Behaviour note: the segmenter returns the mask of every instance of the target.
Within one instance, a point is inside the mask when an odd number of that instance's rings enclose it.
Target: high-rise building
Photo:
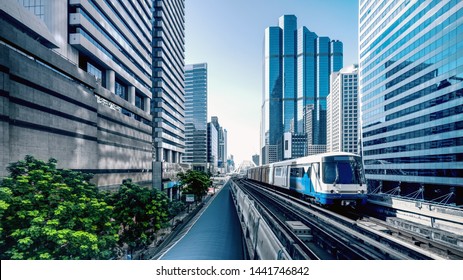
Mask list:
[[[211,122],[210,121],[207,125],[207,133],[208,131],[207,140],[207,160],[208,164],[207,166],[207,171],[212,172],[210,173],[215,174],[217,171],[218,167],[219,149],[218,144],[219,144],[217,127],[216,129],[215,125]]]
[[[260,164],[260,156],[257,154],[256,154],[252,156],[252,160],[256,166],[259,166]]]
[[[343,68],[338,72],[331,73],[331,86],[330,93],[327,98],[327,152],[341,152],[359,153],[358,145],[359,141],[358,126],[359,121],[358,118],[359,114],[358,105],[358,81],[357,83],[358,72],[357,65],[353,65],[348,67]]]
[[[279,26],[272,26],[265,29],[263,75],[264,81],[261,111],[261,155],[262,163],[269,163],[288,158],[298,157],[314,151],[324,151],[326,146],[326,98],[329,92],[329,78],[331,72],[339,71],[343,64],[342,43],[338,41],[333,41],[326,37],[319,37],[305,27],[297,28],[297,18],[293,15],[285,15],[279,18]],[[295,139],[297,151],[285,150],[293,145],[286,145],[284,133],[291,133],[291,139]],[[305,147],[300,147],[301,141],[306,141]],[[306,108],[310,108],[310,120],[307,120],[309,114]],[[311,126],[307,127],[307,121],[311,122]]]
[[[185,122],[184,71],[184,50],[185,0],[153,0],[153,101],[150,106],[153,117],[153,187],[160,188],[163,180],[173,180],[176,175],[175,171],[181,161],[182,155],[185,151]]]
[[[220,137],[219,135],[219,143],[220,157],[222,161],[223,165],[224,168],[227,169],[228,149],[228,133],[227,129],[223,128],[222,136]]]
[[[33,1],[3,0],[0,5],[0,103],[4,109],[0,109],[0,176],[6,175],[6,167],[9,163],[23,159],[25,155],[32,155],[43,160],[53,157],[58,160],[58,167],[96,174],[93,179],[99,187],[120,185],[124,179],[129,178],[136,182],[151,182],[151,138],[152,133],[150,108],[152,77],[151,44],[152,40],[151,9],[153,4],[149,1]]]
[[[183,155],[183,163],[191,164],[193,169],[206,171],[208,159],[208,142],[207,111],[207,63],[202,63],[200,64],[185,65],[185,141],[186,139],[185,152]]]
[[[220,126],[217,116],[212,116],[211,118],[211,122],[216,128],[218,132],[218,157],[217,161],[218,167],[220,172],[226,172],[227,168],[227,141],[228,133],[226,129]]]
[[[389,193],[398,193],[405,196],[459,205],[463,205],[463,43],[463,2],[454,0],[450,1],[367,1],[361,0],[359,4],[359,90],[361,98],[363,155],[367,180],[371,189]]]

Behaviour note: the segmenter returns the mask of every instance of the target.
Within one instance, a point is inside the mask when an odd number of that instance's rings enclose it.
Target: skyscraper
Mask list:
[[[0,176],[5,175],[7,163],[23,159],[25,155],[32,155],[43,160],[52,157],[58,159],[58,167],[94,173],[93,182],[101,187],[119,186],[127,177],[138,183],[151,182],[151,140],[152,130],[149,104],[151,97],[151,40],[151,1],[29,1],[3,0],[0,6],[0,102],[6,110],[0,110],[1,143],[0,148]]]
[[[169,172],[168,169],[176,169],[185,151],[185,128],[184,65],[184,45],[185,5],[184,0],[153,0],[153,101],[150,106],[153,117],[153,187],[160,188],[163,179],[171,181],[177,172]]]
[[[207,167],[208,158],[207,147],[207,137],[208,133],[207,122],[207,64],[203,63],[201,64],[193,64],[185,66],[185,137],[186,139],[185,154],[183,154],[183,162],[186,163],[191,164],[193,169],[205,171]]]
[[[218,134],[218,153],[217,164],[220,172],[224,173],[226,172],[228,163],[227,162],[227,141],[228,133],[226,129],[221,126],[220,125],[217,116],[212,116],[211,119],[211,123],[216,127]]]
[[[358,84],[357,80],[358,74],[358,70],[356,65],[343,68],[338,72],[331,73],[331,86],[330,93],[327,98],[327,152],[346,152],[359,153],[358,144],[359,140],[358,127],[359,120],[358,119],[359,114],[358,105]]]
[[[329,79],[330,73],[341,69],[343,64],[342,45],[341,41],[333,41],[326,37],[319,37],[305,27],[297,28],[297,18],[293,15],[285,15],[279,18],[279,26],[272,26],[265,29],[264,42],[264,55],[263,72],[264,80],[261,111],[261,155],[262,163],[269,163],[288,158],[293,158],[301,155],[301,151],[306,154],[312,152],[324,151],[326,146],[326,100],[329,90]],[[298,151],[287,150],[293,145],[285,145],[284,139],[294,139]],[[313,105],[310,118],[311,126],[307,128],[307,111],[308,105]],[[301,141],[306,141],[307,148],[301,147]],[[284,138],[284,133],[290,133],[291,137]]]
[[[211,122],[210,121],[207,125],[207,163],[208,161],[207,171],[212,172],[210,173],[215,174],[217,170],[218,166],[219,150],[218,143],[219,145],[218,132],[216,126]],[[207,170],[202,170],[205,171]]]
[[[462,136],[463,122],[463,34],[463,1],[365,1],[361,0],[359,4],[359,49],[360,65],[359,69],[362,116],[363,151],[366,175],[371,189],[439,202],[463,205],[463,140]]]

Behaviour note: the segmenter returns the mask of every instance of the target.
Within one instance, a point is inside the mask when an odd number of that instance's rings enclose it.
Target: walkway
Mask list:
[[[240,225],[230,192],[230,187],[227,183],[205,206],[205,208],[192,220],[192,225],[186,228],[182,236],[170,247],[163,252],[158,259],[165,260],[241,260],[244,256],[242,236]]]

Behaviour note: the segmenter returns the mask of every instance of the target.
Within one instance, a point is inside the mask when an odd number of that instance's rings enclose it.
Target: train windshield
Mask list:
[[[323,182],[327,184],[364,184],[365,181],[362,163],[359,157],[349,156],[332,156],[323,158]]]

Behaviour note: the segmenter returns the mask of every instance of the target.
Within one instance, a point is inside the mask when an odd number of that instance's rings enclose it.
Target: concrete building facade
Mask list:
[[[87,172],[95,174],[94,183],[101,187],[118,186],[126,177],[143,184],[151,181],[151,137],[152,133],[150,109],[151,88],[151,2],[143,1],[132,2],[94,1],[46,1],[34,2],[36,6],[26,5],[25,1],[7,0],[0,3],[0,123],[1,127],[0,176],[6,175],[6,167],[9,163],[23,159],[26,154],[45,160],[52,157],[58,160],[58,167]]]
[[[343,68],[338,72],[331,73],[331,86],[330,93],[327,98],[327,152],[341,152],[359,153],[359,124],[358,93],[358,70],[356,64],[348,67]]]
[[[167,182],[176,180],[176,173],[183,168],[180,164],[182,156],[185,152],[185,111],[184,80],[185,6],[185,0],[153,0],[153,39],[152,43],[153,51],[153,97],[151,105],[151,111],[153,118],[153,187],[160,188]]]

